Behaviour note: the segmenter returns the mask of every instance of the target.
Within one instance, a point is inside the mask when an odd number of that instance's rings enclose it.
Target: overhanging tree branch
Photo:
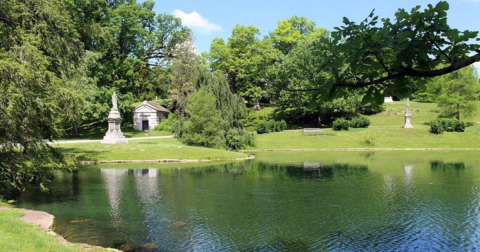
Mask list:
[[[446,67],[439,69],[423,71],[425,70],[418,70],[411,68],[403,68],[392,74],[388,76],[376,79],[371,81],[365,82],[348,83],[344,82],[335,82],[332,88],[351,88],[355,89],[359,88],[363,88],[376,85],[382,85],[389,81],[397,79],[404,77],[435,77],[447,74],[468,66],[476,62],[480,62],[480,50],[475,50],[477,54],[469,57],[464,60],[454,63]],[[299,92],[304,92],[319,91],[324,89],[322,88],[311,88],[307,89],[285,89],[286,91]]]

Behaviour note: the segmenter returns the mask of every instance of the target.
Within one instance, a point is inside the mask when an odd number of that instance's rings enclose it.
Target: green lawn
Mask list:
[[[53,252],[56,251],[60,252],[69,251],[82,251],[81,248],[74,246],[63,245],[52,236],[44,232],[40,232],[34,227],[21,220],[18,219],[21,213],[17,210],[12,208],[7,210],[0,210],[0,251],[40,251],[49,251]]]
[[[74,140],[97,139],[103,139],[108,128],[107,123],[100,123],[96,122],[87,124],[81,126],[79,130],[80,136],[76,138],[72,138],[69,132],[65,132],[65,136],[57,140]],[[173,135],[173,132],[161,131],[157,131],[153,130],[149,131],[148,136],[145,132],[141,131],[134,130],[131,122],[125,122],[121,124],[121,129],[125,137],[130,138],[135,137],[156,136],[160,136]]]
[[[114,145],[106,144],[102,144],[98,142],[84,143],[59,144],[58,146],[62,151],[78,155],[78,160],[81,161],[85,160],[94,161],[127,160],[142,160],[173,159],[193,160],[202,159],[220,159],[229,160],[237,158],[246,158],[247,154],[216,149],[188,146],[182,143],[178,139],[172,138],[165,139],[156,139],[134,140],[130,140],[128,144],[120,144]]]
[[[478,116],[471,118],[465,121],[471,122],[472,126],[467,128],[464,133],[446,133],[439,135],[429,133],[429,122],[437,117],[438,113],[435,112],[436,104],[426,103],[410,102],[413,129],[403,129],[405,108],[405,101],[401,102],[387,103],[387,109],[383,112],[369,117],[371,124],[368,129],[351,129],[348,131],[334,131],[331,129],[321,129],[321,133],[304,133],[300,130],[295,130],[258,135],[256,141],[256,146],[248,149],[320,149],[343,148],[480,148],[480,117]],[[373,139],[373,144],[367,144],[366,139]]]

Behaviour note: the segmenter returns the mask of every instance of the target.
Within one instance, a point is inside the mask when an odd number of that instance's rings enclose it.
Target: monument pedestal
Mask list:
[[[405,117],[405,125],[404,123],[403,128],[413,128],[413,125],[411,123],[411,116],[410,111],[409,98],[407,98],[406,110]]]
[[[403,128],[413,128],[413,125],[412,125],[410,120],[411,118],[410,114],[406,114],[405,117],[405,125],[404,123]]]
[[[128,143],[128,139],[126,139],[122,132],[120,127],[121,119],[120,115],[117,108],[113,107],[115,108],[112,108],[109,114],[108,123],[108,129],[102,141],[100,142],[103,144],[124,144]]]

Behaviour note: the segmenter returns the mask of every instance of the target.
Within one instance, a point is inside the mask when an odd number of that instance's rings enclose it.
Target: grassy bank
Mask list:
[[[112,145],[108,144],[102,144],[98,142],[63,144],[57,146],[65,152],[77,155],[79,161],[99,161],[122,160],[145,160],[168,159],[196,160],[205,159],[216,160],[220,159],[225,160],[230,160],[238,158],[244,158],[248,156],[247,154],[227,151],[223,150],[189,146],[182,143],[177,139],[173,138],[166,139],[154,139],[132,140],[127,144]]]
[[[21,214],[19,210],[13,208],[6,210],[0,210],[0,251],[49,251],[53,252],[56,251],[60,252],[77,251],[82,251],[81,247],[73,246],[63,245],[52,236],[46,233],[41,231],[27,223],[18,219]]]
[[[348,131],[334,131],[331,129],[321,129],[321,132],[311,133],[304,133],[300,130],[294,130],[267,134],[257,135],[257,145],[249,149],[318,149],[347,148],[480,148],[480,117],[478,116],[465,120],[471,123],[472,126],[468,127],[464,133],[446,133],[438,135],[429,133],[429,122],[437,117],[438,113],[436,109],[436,104],[412,102],[410,103],[412,118],[413,129],[403,129],[405,108],[405,102],[387,103],[387,109],[383,112],[369,117],[371,124],[368,129],[351,129]]]

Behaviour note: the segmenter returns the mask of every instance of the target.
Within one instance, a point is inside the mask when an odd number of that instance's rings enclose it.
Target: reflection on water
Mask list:
[[[471,251],[479,249],[480,239],[480,166],[480,162],[444,161],[437,159],[412,159],[395,162],[389,157],[382,159],[381,155],[360,153],[358,160],[337,162],[307,159],[297,163],[277,163],[258,160],[239,163],[183,167],[137,169],[119,168],[85,169],[71,175],[59,175],[48,194],[27,193],[19,199],[19,206],[48,211],[56,216],[56,230],[71,241],[120,248],[126,251],[352,251]]]

